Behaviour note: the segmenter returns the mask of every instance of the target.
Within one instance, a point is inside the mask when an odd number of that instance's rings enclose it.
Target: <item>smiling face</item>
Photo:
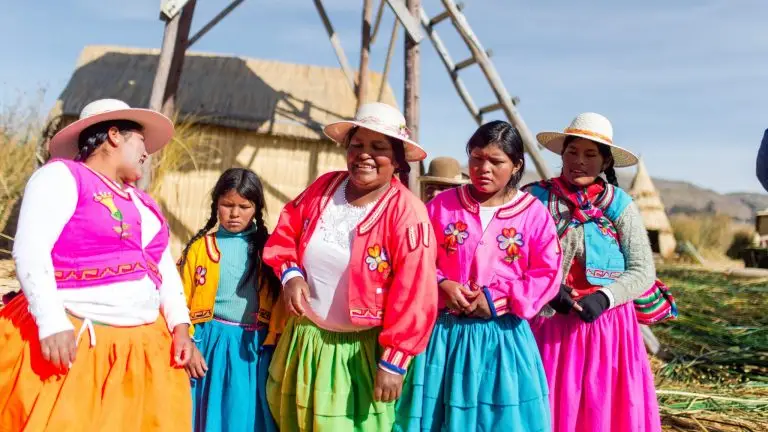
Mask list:
[[[347,150],[347,167],[350,174],[350,180],[360,191],[369,191],[377,189],[390,182],[398,166],[395,160],[395,153],[392,142],[383,134],[363,128],[358,128],[351,138]]]
[[[563,177],[570,183],[579,187],[585,187],[591,185],[604,170],[608,165],[610,161],[605,158],[599,149],[598,144],[590,140],[582,138],[576,138],[567,142],[562,155],[563,166],[562,171]]]
[[[217,214],[220,225],[228,231],[232,233],[239,233],[246,229],[254,219],[256,208],[254,203],[245,198],[232,189],[220,197],[217,202]]]

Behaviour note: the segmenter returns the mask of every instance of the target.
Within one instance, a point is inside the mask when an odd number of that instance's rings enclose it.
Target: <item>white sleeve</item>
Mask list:
[[[170,252],[170,246],[168,246],[163,253],[158,268],[162,278],[162,283],[159,290],[161,310],[167,322],[168,328],[172,332],[175,327],[180,324],[191,324],[182,281],[179,273]]]
[[[62,300],[58,292],[51,252],[61,233],[76,210],[78,199],[78,191],[76,181],[66,165],[60,162],[54,162],[40,168],[30,177],[24,192],[12,254],[15,262],[17,275],[23,292],[29,303],[29,309],[38,327],[38,337],[42,339],[56,333],[74,329],[67,315]]]

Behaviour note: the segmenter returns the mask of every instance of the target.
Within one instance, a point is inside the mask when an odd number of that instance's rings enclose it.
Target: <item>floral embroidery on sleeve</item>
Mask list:
[[[205,284],[206,280],[207,269],[201,266],[197,266],[195,273],[195,282],[196,286],[201,286]]]
[[[509,228],[503,228],[501,234],[497,236],[499,249],[506,251],[506,255],[503,260],[508,263],[516,262],[520,257],[520,249],[524,244],[522,237],[522,233],[517,232],[515,228],[511,227]]]
[[[387,274],[390,266],[388,260],[387,255],[384,249],[380,245],[376,244],[373,246],[368,248],[367,251],[368,255],[365,260],[369,270]]]
[[[462,245],[469,235],[467,231],[467,224],[461,221],[456,221],[458,222],[448,224],[444,230],[445,237],[444,239],[443,246],[449,254],[456,251],[459,245]]]

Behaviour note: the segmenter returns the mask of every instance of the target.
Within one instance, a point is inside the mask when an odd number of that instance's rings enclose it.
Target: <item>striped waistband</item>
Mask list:
[[[261,330],[267,328],[267,325],[257,321],[256,323],[241,323],[225,320],[214,316],[213,320],[226,325],[239,327],[245,330],[250,331],[256,331]]]

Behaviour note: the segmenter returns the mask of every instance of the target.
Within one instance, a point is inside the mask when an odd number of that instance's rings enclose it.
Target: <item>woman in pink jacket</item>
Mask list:
[[[516,189],[524,171],[523,143],[518,131],[507,122],[495,121],[481,126],[467,143],[471,183],[442,193],[427,204],[431,222],[435,228],[438,246],[437,275],[439,283],[439,316],[425,354],[416,358],[407,380],[404,396],[399,403],[396,430],[419,431],[548,431],[550,427],[547,381],[536,344],[527,321],[539,312],[557,293],[560,279],[561,253],[555,226],[545,207],[533,196]]]
[[[435,240],[424,205],[394,175],[408,170],[408,161],[419,161],[427,155],[409,136],[402,114],[388,105],[375,103],[362,106],[354,120],[334,123],[324,128],[327,135],[347,148],[348,171],[332,172],[322,176],[283,209],[276,227],[264,249],[264,262],[275,268],[283,284],[283,298],[294,317],[289,320],[274,353],[267,384],[268,402],[281,431],[390,431],[394,418],[394,400],[399,397],[405,373],[411,358],[425,349],[436,317]]]

